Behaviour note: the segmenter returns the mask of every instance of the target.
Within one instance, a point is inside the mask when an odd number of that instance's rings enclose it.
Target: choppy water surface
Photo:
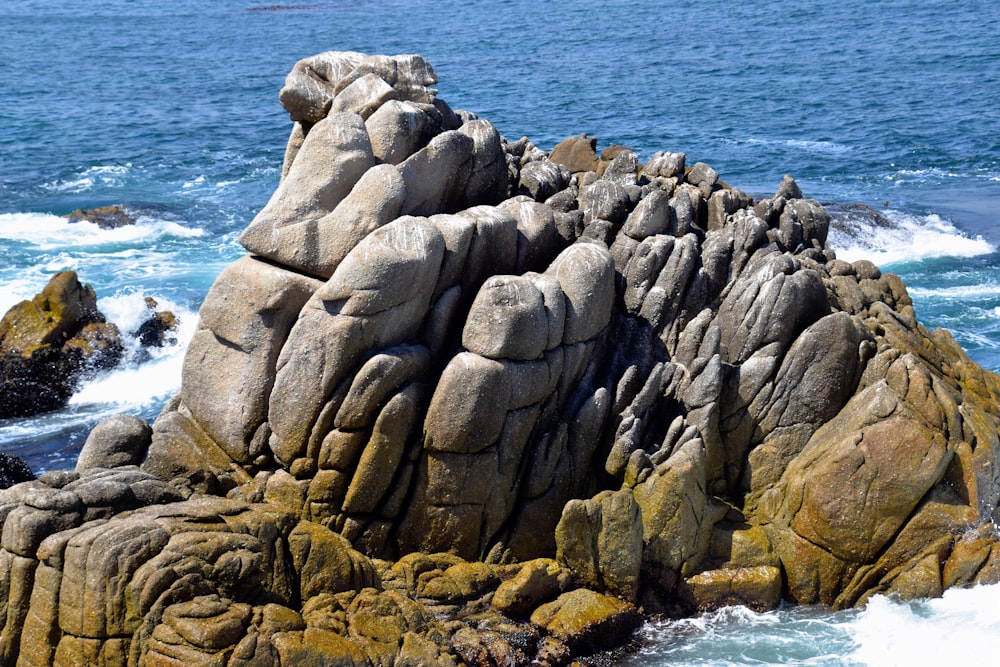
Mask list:
[[[947,664],[991,664],[1000,653],[1000,584],[961,590],[949,590],[939,599],[900,603],[884,597],[874,597],[864,609],[833,612],[817,608],[786,608],[775,612],[757,613],[741,607],[730,607],[699,617],[666,623],[647,625],[642,634],[644,646],[623,662],[630,667],[649,665],[680,667],[737,667],[767,665],[786,665],[828,667],[920,667]]]
[[[685,151],[689,162],[708,161],[729,184],[756,195],[772,192],[786,172],[795,176],[807,195],[828,202],[870,205],[889,224],[865,225],[865,215],[830,239],[843,258],[869,257],[905,278],[923,324],[947,327],[980,364],[1000,371],[1000,66],[1000,42],[995,38],[1000,6],[991,0],[948,4],[902,0],[866,4],[780,0],[756,3],[644,3],[588,0],[566,3],[401,0],[273,4],[251,0],[91,0],[0,1],[0,310],[38,292],[56,270],[74,269],[98,290],[101,308],[127,332],[150,295],[182,319],[177,343],[146,358],[132,354],[121,367],[84,385],[67,409],[37,418],[0,421],[0,449],[23,455],[36,470],[70,466],[91,425],[122,410],[152,419],[179,386],[183,349],[194,328],[198,308],[219,270],[242,253],[235,238],[274,191],[289,125],[275,94],[297,59],[330,49],[423,54],[437,68],[441,98],[491,120],[508,139],[526,135],[544,149],[580,131],[634,148],[643,160],[658,149]],[[969,650],[998,654],[996,619],[960,616],[999,608],[996,587],[911,606],[878,601],[862,612],[783,611],[766,616],[730,610],[705,618],[648,629],[651,644],[635,660],[660,665],[730,664],[926,664],[938,626]],[[139,225],[109,232],[59,218],[75,208],[123,203],[139,214]]]

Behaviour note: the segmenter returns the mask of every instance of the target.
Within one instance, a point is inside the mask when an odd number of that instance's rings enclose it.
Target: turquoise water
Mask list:
[[[580,131],[634,148],[643,159],[657,150],[679,150],[716,168],[727,182],[752,194],[771,193],[786,172],[794,175],[807,195],[826,202],[863,203],[878,209],[890,226],[854,225],[850,233],[835,232],[831,240],[844,258],[869,257],[905,278],[923,324],[948,327],[979,364],[1000,371],[1000,42],[996,37],[1000,8],[994,0],[943,4],[920,0],[859,3],[794,1],[685,3],[470,1],[293,2],[283,6],[249,0],[90,0],[0,0],[0,311],[37,292],[54,272],[72,267],[99,291],[101,308],[125,330],[141,316],[144,296],[152,296],[181,317],[179,343],[145,360],[134,354],[123,366],[85,386],[67,409],[37,418],[0,421],[0,448],[26,457],[36,470],[70,466],[91,425],[121,410],[152,418],[179,386],[181,358],[201,301],[220,269],[242,253],[235,239],[276,187],[289,124],[276,98],[285,75],[297,59],[329,49],[423,54],[440,74],[440,97],[489,119],[511,140],[525,134],[544,149]],[[948,620],[951,610],[880,602],[863,612],[830,614],[817,610],[787,610],[767,616],[741,611],[648,629],[649,646],[636,657],[645,664],[919,664],[930,648],[897,661],[873,647],[893,630],[935,619],[952,633],[970,631],[969,650],[996,649],[996,619]],[[141,216],[135,228],[102,231],[57,217],[79,207],[126,203]],[[984,587],[987,600],[954,598],[957,609],[998,608],[1000,591]]]

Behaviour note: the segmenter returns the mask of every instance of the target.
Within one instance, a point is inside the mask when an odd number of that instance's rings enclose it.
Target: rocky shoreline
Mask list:
[[[7,664],[262,665],[559,664],[623,645],[645,616],[689,614],[734,602],[768,610],[783,601],[850,607],[880,593],[907,598],[940,595],[945,588],[1000,581],[1000,548],[994,523],[1000,498],[1000,378],[972,363],[947,332],[920,327],[902,281],[865,260],[847,264],[825,245],[830,215],[786,176],[774,195],[755,201],[681,153],[658,152],[643,163],[624,146],[596,152],[596,141],[582,134],[545,153],[525,138],[511,142],[475,114],[453,110],[437,96],[435,70],[421,57],[329,52],[296,63],[279,97],[294,122],[279,188],[240,238],[249,254],[222,271],[201,308],[199,328],[186,354],[182,389],[151,426],[133,417],[114,417],[92,430],[74,471],[50,472],[0,492],[0,662]]]

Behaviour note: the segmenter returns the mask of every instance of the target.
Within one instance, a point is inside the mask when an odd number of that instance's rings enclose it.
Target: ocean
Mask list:
[[[200,303],[220,269],[243,254],[236,238],[275,189],[290,124],[276,97],[285,75],[299,58],[327,50],[422,54],[436,67],[441,98],[491,121],[511,141],[524,135],[546,150],[565,137],[585,132],[598,138],[598,147],[623,143],[645,159],[658,150],[684,151],[689,162],[706,161],[731,185],[753,195],[772,194],[785,173],[794,176],[806,195],[840,207],[831,242],[842,259],[868,257],[905,279],[923,325],[949,329],[977,363],[1000,372],[1000,13],[996,0],[942,4],[925,0],[646,3],[589,0],[543,3],[520,0],[304,2],[275,5],[263,0],[89,0],[0,0],[0,312],[38,292],[56,270],[73,269],[98,291],[100,308],[127,333],[139,322],[147,295],[181,319],[177,343],[144,356],[132,340],[124,364],[84,385],[66,409],[34,418],[0,420],[0,450],[20,455],[37,471],[70,467],[92,424],[124,411],[152,420],[179,385],[183,350],[195,327]],[[943,599],[902,604],[878,597],[864,610],[785,609],[764,615],[737,608],[685,621],[647,625],[631,665],[916,665],[1000,655],[1000,587],[948,592]],[[61,217],[75,208],[123,203],[140,218],[136,226],[107,231]]]

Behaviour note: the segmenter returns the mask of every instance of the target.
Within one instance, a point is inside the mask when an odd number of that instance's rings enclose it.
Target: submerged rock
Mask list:
[[[66,216],[69,222],[74,223],[83,221],[95,224],[102,229],[113,229],[136,224],[137,220],[135,213],[125,206],[117,205],[109,205],[88,209],[76,209]]]
[[[223,271],[207,296],[185,361],[182,388],[150,428],[137,420],[109,420],[93,430],[74,473],[52,473],[1,492],[0,600],[6,600],[0,661],[236,664],[565,664],[576,656],[622,644],[645,614],[682,614],[735,602],[766,610],[782,601],[852,606],[879,592],[911,597],[1000,578],[1000,546],[994,526],[1000,502],[1000,377],[974,365],[946,332],[922,328],[901,280],[867,262],[840,262],[825,245],[831,217],[789,177],[759,202],[723,183],[713,168],[674,152],[657,152],[644,164],[625,146],[596,151],[596,140],[581,134],[546,154],[526,139],[508,143],[488,122],[449,108],[430,87],[438,78],[422,57],[330,52],[297,63],[279,97],[294,122],[282,183],[241,239],[250,254]]]

